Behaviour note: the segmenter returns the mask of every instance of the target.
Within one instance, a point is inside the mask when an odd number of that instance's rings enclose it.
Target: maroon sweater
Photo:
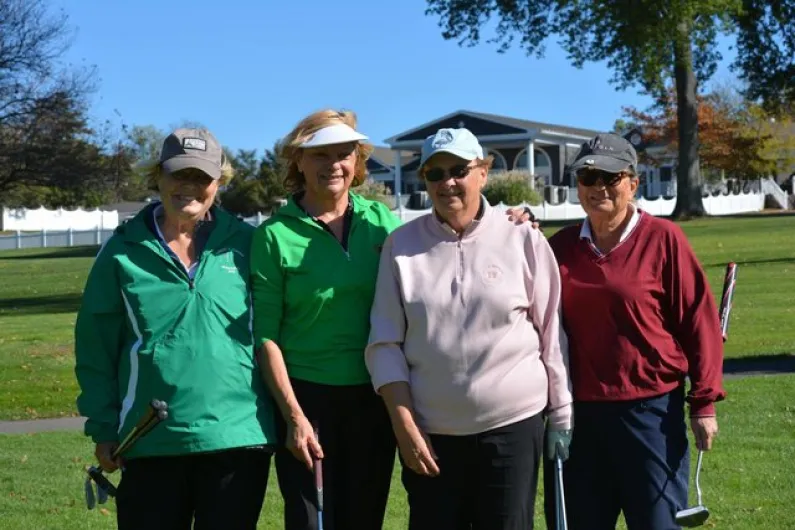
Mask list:
[[[691,386],[687,399],[691,407],[691,416],[706,416],[715,414],[714,403],[725,398],[722,386],[723,344],[717,307],[704,272],[682,231],[672,222],[642,212],[639,222],[627,239],[605,255],[598,255],[587,240],[580,240],[580,224],[562,229],[549,240],[561,270],[563,319],[570,343],[570,366],[575,401],[620,401],[650,397],[668,392],[682,384],[686,375],[690,377]]]

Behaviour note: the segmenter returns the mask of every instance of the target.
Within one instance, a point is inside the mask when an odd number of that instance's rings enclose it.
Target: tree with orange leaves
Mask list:
[[[701,166],[706,169],[705,174],[735,178],[753,178],[779,173],[781,165],[790,165],[795,135],[787,135],[787,120],[773,120],[757,105],[730,97],[730,93],[717,91],[709,94],[697,96],[699,141],[698,152]],[[641,158],[647,163],[658,166],[665,160],[674,157],[678,147],[678,124],[675,94],[672,90],[653,110],[645,112],[632,107],[624,107],[625,123],[631,123],[642,131],[644,144],[666,146],[663,152],[640,152]]]

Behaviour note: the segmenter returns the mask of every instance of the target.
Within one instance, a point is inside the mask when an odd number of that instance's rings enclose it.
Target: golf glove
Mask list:
[[[547,431],[546,440],[546,454],[548,459],[553,460],[555,457],[556,451],[556,447],[560,446],[560,454],[562,461],[566,461],[569,456],[569,446],[571,442],[573,432],[572,428],[567,430],[551,430]]]

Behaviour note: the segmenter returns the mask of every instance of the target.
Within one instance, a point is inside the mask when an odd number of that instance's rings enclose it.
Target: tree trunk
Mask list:
[[[674,69],[677,99],[678,135],[677,197],[673,217],[677,219],[706,216],[702,199],[702,178],[700,173],[698,151],[698,118],[696,94],[696,80],[693,67],[689,24],[685,21],[678,25],[679,34],[676,39],[674,53],[675,64]]]

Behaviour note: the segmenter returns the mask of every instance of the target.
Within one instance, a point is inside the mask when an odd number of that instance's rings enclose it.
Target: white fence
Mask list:
[[[62,209],[50,210],[42,207],[37,209],[16,208],[12,209],[0,207],[0,230],[9,231],[39,231],[55,229],[81,231],[101,229],[114,229],[119,223],[119,211],[84,210],[80,209],[70,210]]]
[[[737,190],[737,193],[717,191],[715,195],[711,194],[702,198],[706,214],[717,216],[760,211],[764,208],[765,194],[754,189],[754,191],[744,192]],[[578,202],[576,188],[558,188],[555,199],[552,203],[545,201],[539,205],[528,205],[536,218],[542,221],[559,221],[583,219],[586,215],[584,210]],[[673,212],[676,202],[676,198],[667,198],[660,196],[656,198],[641,197],[635,201],[639,208],[655,216],[670,216]],[[430,209],[418,210],[402,209],[401,219],[405,221],[416,218],[429,213]],[[511,207],[500,203],[497,207],[504,210]]]
[[[13,235],[0,236],[0,251],[4,250],[38,248],[71,247],[75,246],[100,245],[112,236],[114,229],[97,229],[91,230],[80,230],[50,231],[44,230],[37,232],[26,232],[16,231]]]
[[[51,247],[65,247],[101,244],[109,238],[118,224],[118,212],[89,212],[60,210],[63,223],[58,231],[32,228],[37,232],[28,233],[29,228],[3,228],[16,232],[10,235],[0,236],[0,250]],[[762,211],[765,201],[765,194],[758,182],[745,191],[738,189],[716,189],[702,199],[707,214],[717,216]],[[583,219],[586,213],[577,202],[575,189],[562,188],[555,191],[553,203],[545,202],[540,205],[529,205],[535,216],[541,221],[559,221]],[[642,197],[637,200],[637,205],[646,212],[656,216],[670,216],[674,210],[676,199],[661,197],[653,199]],[[419,210],[402,207],[394,212],[405,222],[429,213],[430,209]],[[44,222],[46,215],[36,212],[54,212],[48,210],[40,209],[31,211],[33,215],[23,217],[30,222]],[[259,214],[257,216],[246,218],[245,222],[257,226],[267,219],[267,215]],[[79,225],[78,221],[93,225],[85,230],[71,225]],[[80,214],[93,214],[92,218],[80,219]],[[501,203],[496,207],[503,210],[510,207]],[[4,221],[6,212],[12,212],[16,210],[3,210]],[[62,214],[79,214],[73,216]]]

